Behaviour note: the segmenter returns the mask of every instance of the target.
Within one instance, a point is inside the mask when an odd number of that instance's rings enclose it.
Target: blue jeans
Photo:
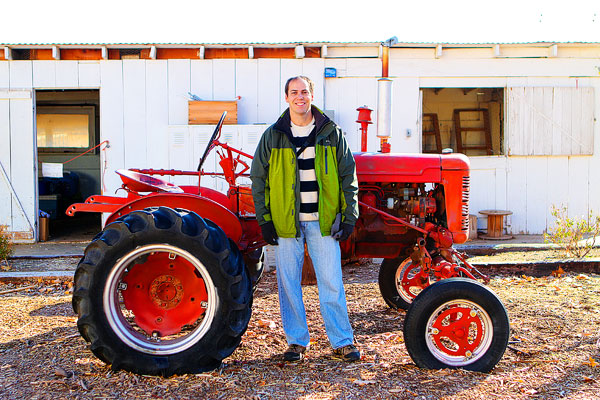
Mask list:
[[[330,236],[322,237],[318,221],[300,222],[301,230],[301,236],[297,238],[279,238],[276,254],[277,274],[281,319],[288,344],[296,344],[307,347],[310,340],[302,294],[301,281],[304,256],[304,244],[305,240],[316,274],[321,313],[331,346],[336,349],[353,343],[353,333],[349,321],[344,288],[342,280],[341,259],[339,243]]]

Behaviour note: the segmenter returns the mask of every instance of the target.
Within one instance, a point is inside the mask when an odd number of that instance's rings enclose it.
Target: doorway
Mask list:
[[[47,240],[58,241],[87,241],[101,229],[101,214],[79,213],[72,217],[66,216],[65,212],[71,204],[83,201],[90,196],[101,192],[100,153],[98,148],[83,154],[100,143],[100,113],[99,90],[36,90],[36,121],[38,172],[38,204],[41,217],[48,218]],[[40,233],[44,233],[44,226],[41,221]]]

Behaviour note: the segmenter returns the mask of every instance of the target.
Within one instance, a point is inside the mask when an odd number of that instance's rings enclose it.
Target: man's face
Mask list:
[[[285,96],[285,100],[289,105],[291,112],[298,114],[305,114],[310,112],[313,99],[313,95],[310,91],[308,84],[302,79],[296,79],[291,81],[288,87],[288,91]]]

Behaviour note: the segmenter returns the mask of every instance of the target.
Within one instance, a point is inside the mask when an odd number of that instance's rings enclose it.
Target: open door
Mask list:
[[[69,206],[74,203],[82,202],[88,197],[101,192],[101,178],[100,162],[101,154],[99,112],[99,89],[66,89],[62,90],[37,90],[35,95],[36,101],[37,158],[42,173],[38,174],[38,209],[47,215],[48,228],[47,232],[49,241],[88,241],[101,229],[101,219],[99,214],[91,213],[79,213],[69,218],[65,213]]]
[[[38,224],[37,209],[37,170],[35,112],[35,92],[31,90],[0,90],[0,225],[5,225],[12,234],[14,242],[35,242],[38,236],[37,228]]]

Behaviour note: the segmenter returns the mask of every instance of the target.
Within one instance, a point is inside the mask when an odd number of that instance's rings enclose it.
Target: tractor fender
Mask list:
[[[119,208],[109,216],[106,222],[107,225],[126,214],[136,210],[142,210],[149,207],[156,207],[163,206],[175,209],[183,209],[195,212],[198,215],[215,223],[224,231],[227,236],[237,244],[240,240],[242,235],[242,226],[237,216],[224,206],[214,201],[207,198],[195,195],[182,193],[159,193],[151,195],[145,196],[125,204]]]

